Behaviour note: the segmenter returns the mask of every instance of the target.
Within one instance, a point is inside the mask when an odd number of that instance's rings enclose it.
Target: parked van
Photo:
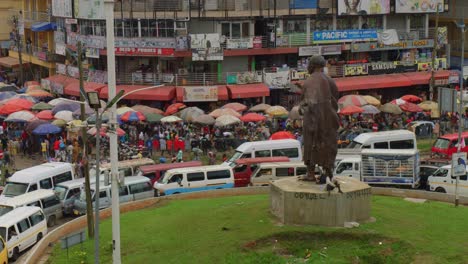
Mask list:
[[[14,210],[16,208],[24,206],[36,206],[41,208],[46,216],[48,228],[54,226],[56,222],[56,220],[62,218],[62,206],[58,197],[53,190],[37,190],[22,195],[16,196],[10,199],[0,202],[0,216]]]
[[[85,179],[83,178],[73,180],[64,182],[59,184],[54,187],[54,190],[58,197],[62,205],[63,214],[68,215],[72,213],[75,200],[79,198],[81,191],[84,187]],[[89,179],[95,179],[94,177]],[[90,181],[93,182],[95,181]]]
[[[292,161],[302,161],[302,151],[300,142],[298,140],[290,139],[286,139],[282,140],[274,140],[260,141],[248,142],[244,143],[238,147],[232,157],[224,163],[230,165],[238,159],[245,158],[274,157],[284,156],[288,157]]]
[[[118,167],[119,175],[124,175],[124,177],[133,176],[137,175],[137,171],[140,166],[151,165],[155,164],[154,160],[153,160],[149,158],[143,158],[141,159],[136,159],[120,161],[118,163]],[[105,164],[100,164],[100,169],[101,173],[100,176],[104,176],[104,174],[109,173],[110,175],[111,167],[111,163],[103,163]],[[92,177],[96,177],[96,168],[94,165],[94,167],[90,169],[89,175]],[[101,177],[102,180],[105,177]]]
[[[440,168],[430,176],[428,178],[428,183],[430,191],[450,194],[454,195],[455,193],[456,181],[456,177],[452,176],[452,165],[447,165]],[[458,192],[460,196],[468,196],[468,169],[466,175],[459,176],[458,188]]]
[[[30,206],[25,206],[17,208],[10,212],[0,217],[0,237],[4,237],[8,252],[8,257],[14,261],[18,258],[20,253],[37,243],[40,240],[47,234],[47,227],[46,218],[41,208]]]
[[[239,159],[232,163],[230,167],[233,167],[234,175],[235,187],[244,187],[249,186],[252,173],[255,171],[260,163],[275,162],[288,162],[290,161],[288,157],[266,157],[264,158],[253,158]]]
[[[125,184],[119,188],[119,197],[120,203],[123,203],[133,201],[140,200],[148,198],[153,197],[154,193],[152,189],[151,183],[149,179],[143,176],[132,176],[125,178]],[[99,190],[99,209],[103,209],[111,206],[111,186],[109,185],[104,186],[101,182]],[[82,215],[86,214],[86,194],[83,190],[80,194],[79,199],[75,200],[73,214],[76,215]],[[92,184],[91,187],[93,206],[95,205],[96,193],[96,188],[95,184]]]
[[[162,177],[164,177],[166,171],[172,169],[179,168],[192,167],[196,167],[201,166],[203,165],[201,161],[188,161],[190,162],[172,163],[163,164],[151,165],[141,166],[138,171],[136,175],[139,176],[144,176],[150,179],[151,181],[151,185],[153,186],[155,182],[156,182]]]
[[[406,130],[393,130],[391,131],[373,132],[367,133],[363,133],[356,137],[345,149],[417,149],[416,137],[414,133],[410,131]]]
[[[303,175],[307,174],[307,168],[303,162],[276,162],[272,163],[265,163],[259,164],[258,168],[253,172],[251,179],[251,186],[266,186],[270,185],[271,181],[277,180],[285,177]]]
[[[4,239],[0,236],[0,264],[7,264],[8,262],[8,253]]]
[[[4,190],[0,197],[0,198],[17,196],[22,194],[40,189],[53,189],[55,185],[67,181],[74,179],[74,170],[72,164],[60,162],[53,162],[49,163],[46,163],[36,166],[15,172],[8,180]]]
[[[448,159],[452,157],[452,154],[457,152],[458,148],[457,144],[458,142],[458,133],[453,133],[455,134],[449,134],[441,136],[437,139],[431,149],[431,156],[433,157],[444,158]],[[465,142],[465,146],[462,145],[461,152],[468,152],[468,132],[463,132],[462,134],[462,138],[463,138]]]
[[[204,166],[188,168],[183,168],[168,170],[163,178],[153,185],[157,196],[191,192],[217,189],[234,188],[234,175],[231,167],[223,165],[214,165],[212,166]]]

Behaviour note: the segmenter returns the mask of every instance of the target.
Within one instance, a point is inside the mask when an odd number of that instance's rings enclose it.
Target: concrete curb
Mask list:
[[[198,192],[174,195],[170,196],[151,198],[143,200],[121,204],[120,209],[121,213],[144,209],[156,205],[160,202],[166,200],[182,200],[210,198],[247,195],[270,194],[270,187],[249,187],[247,188],[241,188],[225,189],[202,192]],[[30,264],[34,264],[39,262],[49,245],[58,242],[62,237],[79,231],[87,227],[86,216],[82,216],[64,224],[46,235],[42,240],[33,247],[26,258],[25,263]],[[417,198],[450,203],[454,202],[455,198],[454,195],[417,190],[399,189],[392,188],[372,187],[372,194],[385,196]],[[100,219],[106,219],[111,217],[111,207],[100,211]],[[468,197],[460,197],[460,204],[464,205],[468,205]]]

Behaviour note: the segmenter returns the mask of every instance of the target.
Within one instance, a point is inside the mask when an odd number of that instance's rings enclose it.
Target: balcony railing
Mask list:
[[[19,16],[21,11],[24,21],[27,22],[49,22],[53,21],[53,16],[52,18],[51,13],[43,11],[37,11],[19,10],[11,9],[9,13],[11,17],[15,16]]]

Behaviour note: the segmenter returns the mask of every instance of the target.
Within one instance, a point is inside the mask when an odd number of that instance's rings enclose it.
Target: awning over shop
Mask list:
[[[403,74],[388,74],[384,75],[377,75],[357,77],[353,77],[337,78],[335,79],[338,89],[340,92],[360,90],[371,89],[390,88],[401,87],[412,86],[413,84],[410,79]]]
[[[49,82],[52,83],[59,84],[63,87],[66,87],[72,84],[77,84],[80,82],[76,79],[68,76],[57,74],[59,75],[54,75],[44,79],[51,81]]]
[[[2,66],[8,68],[14,68],[20,66],[19,59],[11,57],[0,57],[0,66]],[[24,62],[23,64],[25,64]]]
[[[403,74],[410,79],[414,86],[415,85],[426,85],[430,84],[431,74],[431,72],[409,72]],[[450,74],[450,70],[442,70],[440,71],[436,71],[434,75],[434,78],[438,80],[439,79],[448,79]]]
[[[39,22],[41,23],[36,23],[31,26],[31,30],[34,32],[52,31],[56,30],[57,29],[57,25],[55,23],[51,22]]]
[[[165,86],[161,87],[145,90],[133,93],[127,96],[124,96],[124,99],[131,100],[145,100],[166,101],[170,101],[175,97],[176,93],[176,88],[173,86]],[[150,86],[136,85],[117,85],[116,90],[118,93],[120,90],[124,90],[124,95],[132,91]],[[106,99],[108,98],[108,87],[106,86],[101,90],[100,97]]]
[[[227,87],[229,91],[229,96],[231,99],[248,98],[259,97],[268,96],[270,95],[270,91],[268,87],[268,86],[263,83],[258,83],[254,84],[250,84],[232,85],[228,85]]]
[[[224,86],[218,86],[218,101],[224,101],[229,99],[227,88],[227,87],[223,85]],[[176,100],[179,102],[183,102],[183,94],[184,92],[183,87],[176,87]]]
[[[74,96],[80,96],[79,82],[73,82],[64,88],[64,94]],[[106,84],[90,82],[85,82],[84,85],[85,92],[94,91],[102,89],[106,87],[107,86]]]

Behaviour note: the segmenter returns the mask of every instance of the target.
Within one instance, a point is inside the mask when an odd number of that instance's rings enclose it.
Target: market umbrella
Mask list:
[[[385,113],[396,114],[401,114],[403,112],[398,105],[390,103],[386,103],[380,107],[380,111]]]
[[[211,125],[215,124],[215,120],[212,116],[205,114],[203,115],[201,115],[194,118],[192,122],[197,124],[206,125]]]
[[[249,111],[254,112],[263,112],[270,108],[272,106],[268,104],[262,104],[264,103],[260,104],[254,106],[249,109]]]
[[[408,102],[400,98],[398,99],[392,100],[391,103],[399,106],[407,103]]]
[[[0,92],[0,101],[3,101],[11,98],[15,96],[16,94],[16,93],[11,91],[7,91],[5,92]]]
[[[40,87],[40,83],[37,81],[26,81],[24,85],[26,87],[28,87],[34,85],[39,85]]]
[[[302,115],[299,114],[299,106],[294,106],[289,113],[288,118],[292,120],[301,120],[303,118]]]
[[[6,103],[4,105],[0,106],[0,115],[8,115],[15,112],[23,110],[28,110],[32,108],[33,103],[27,100],[21,99],[14,99],[10,100]]]
[[[27,122],[35,118],[35,114],[29,111],[23,110],[21,111],[15,112],[10,114],[5,120],[7,122]]]
[[[32,131],[33,134],[38,135],[44,135],[60,133],[61,132],[61,128],[55,125],[51,124],[42,124],[40,125]]]
[[[58,111],[60,112],[55,113],[54,117],[57,119],[61,119],[67,121],[65,122],[69,122],[73,120],[73,113],[72,111],[64,110],[62,111]]]
[[[230,115],[239,118],[241,117],[241,114],[240,114],[236,111],[232,109],[228,108],[220,108],[222,109],[217,109],[211,112],[209,115],[215,118],[217,118],[224,115]]]
[[[243,122],[258,122],[263,121],[267,118],[265,116],[255,113],[248,113],[241,117],[240,116],[240,120]]]
[[[151,107],[144,105],[136,105],[132,107],[130,107],[134,110],[140,112],[144,114],[149,114],[151,113],[163,115],[164,113],[164,111],[160,110],[161,109]]]
[[[47,103],[43,102],[40,102],[38,103],[34,105],[33,105],[31,109],[35,111],[50,110],[54,107],[53,106]]]
[[[353,105],[350,105],[346,106],[341,109],[340,109],[338,113],[342,115],[350,115],[358,113],[363,113],[363,109],[360,107]]]
[[[25,86],[26,88],[26,93],[37,90],[42,90],[41,86],[39,85],[28,85],[30,86]]]
[[[222,108],[229,108],[234,110],[238,112],[242,112],[246,110],[247,108],[247,106],[243,104],[235,102],[233,103],[229,103],[223,106]]]
[[[179,116],[181,118],[185,121],[188,122],[192,122],[195,117],[199,116],[204,114],[204,111],[201,109],[197,107],[189,107],[181,110]]]
[[[147,113],[149,114],[145,114],[146,120],[146,122],[151,123],[157,123],[161,121],[161,120],[164,116],[160,114],[154,113]]]
[[[110,132],[107,127],[101,127],[100,131],[100,135],[103,136],[109,136]],[[97,131],[96,127],[93,127],[87,131],[87,134],[94,136],[95,136]],[[118,136],[122,136],[126,134],[126,133],[123,129],[119,128],[117,128],[117,134]]]
[[[271,135],[270,140],[274,140],[289,139],[296,139],[294,135],[290,132],[288,131],[280,131]]]
[[[44,110],[36,114],[36,116],[38,119],[45,120],[50,120],[54,119],[54,116],[51,110]]]
[[[170,105],[166,110],[164,114],[164,115],[168,116],[174,114],[178,112],[182,109],[186,107],[186,105],[182,103],[177,103]]]
[[[170,123],[181,122],[182,120],[182,119],[176,116],[166,116],[160,120],[162,121],[160,122],[165,123]]]
[[[17,99],[27,100],[28,101],[33,103],[34,104],[38,102],[39,101],[35,98],[29,95],[23,94],[16,94],[7,101],[2,101],[2,103],[10,102],[10,100]]]
[[[136,122],[145,121],[146,119],[146,118],[141,112],[133,111],[128,111],[121,116],[121,120],[125,122]]]
[[[408,94],[409,95],[405,95],[401,97],[401,99],[406,101],[409,102],[414,103],[418,103],[422,102],[422,98],[419,97],[414,95]]]
[[[420,107],[425,111],[439,110],[439,106],[437,102],[429,101],[425,101],[417,105]]]
[[[362,107],[363,111],[363,114],[376,114],[380,113],[380,111],[376,106],[372,105],[366,105]]]
[[[124,106],[125,107],[121,107],[117,109],[117,115],[122,115],[126,113],[127,112],[132,112],[136,111],[132,109],[132,108]]]
[[[88,106],[85,106],[85,116],[89,116],[94,114],[95,112],[96,111]],[[73,112],[73,116],[77,118],[81,117],[81,106],[80,108],[74,111]]]
[[[67,125],[67,121],[60,119],[56,119],[58,120],[55,120],[51,123],[53,124],[60,127],[65,127]]]
[[[52,112],[55,114],[62,111],[69,111],[72,113],[77,110],[81,108],[80,104],[75,103],[71,102],[65,102],[57,105],[52,108]]]
[[[407,102],[407,103],[400,105],[401,110],[405,111],[406,112],[423,112],[423,109],[417,105],[409,102]]]
[[[342,105],[343,107],[351,105],[358,106],[362,106],[368,104],[368,102],[360,95],[345,95],[338,100],[338,104]]]
[[[232,115],[223,115],[216,118],[215,125],[217,127],[224,127],[233,125],[241,123],[241,120],[238,118]]]
[[[36,119],[38,120],[34,120],[29,122],[28,123],[25,128],[25,129],[27,132],[31,132],[40,125],[45,124],[49,124],[49,122],[44,120]]]
[[[268,115],[269,115],[273,117],[277,117],[286,116],[290,113],[283,107],[281,106],[273,106],[269,108],[265,111]]]
[[[381,104],[380,100],[372,96],[368,95],[365,95],[361,97],[370,105],[376,106],[380,106]]]
[[[28,90],[27,95],[37,98],[43,98],[52,97],[54,96],[50,93],[46,91],[42,90],[32,90],[34,91],[29,91]]]
[[[53,106],[55,106],[62,103],[66,102],[70,102],[70,100],[62,98],[58,98],[54,99],[48,102],[48,104],[49,104]],[[76,103],[79,103],[77,100]]]
[[[90,124],[96,124],[96,116],[97,115],[93,114],[87,118],[87,122]],[[106,111],[105,113],[101,115],[101,119],[102,123],[107,123],[109,120],[109,115]]]

